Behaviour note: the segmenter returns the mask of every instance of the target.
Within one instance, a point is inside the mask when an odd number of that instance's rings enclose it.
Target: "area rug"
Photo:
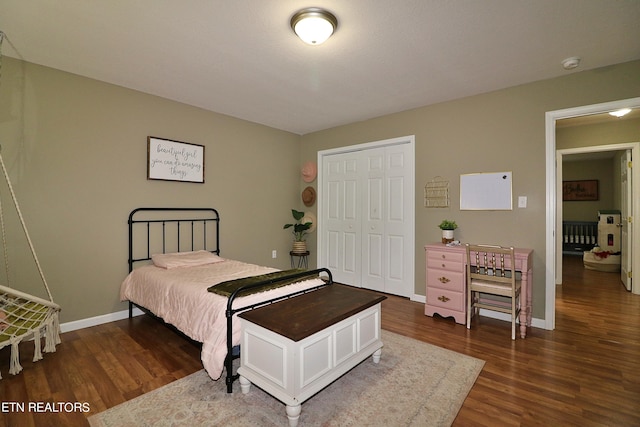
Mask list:
[[[370,357],[303,404],[298,426],[450,426],[484,365],[484,361],[383,330],[382,337],[384,344],[381,361],[376,365]],[[249,394],[241,394],[238,382],[234,382],[234,393],[227,395],[224,380],[213,381],[203,370],[90,417],[90,425],[94,427],[175,426],[288,426],[284,404],[252,385]]]

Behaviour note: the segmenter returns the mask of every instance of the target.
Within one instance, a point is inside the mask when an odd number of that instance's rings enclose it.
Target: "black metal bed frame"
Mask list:
[[[199,223],[203,223],[203,231],[204,243],[202,248],[218,255],[220,254],[219,243],[219,228],[220,218],[217,210],[210,208],[170,208],[158,207],[156,208],[138,208],[131,211],[128,218],[128,251],[129,255],[128,260],[129,272],[133,271],[133,266],[135,262],[147,261],[151,260],[151,224],[157,223],[162,225],[162,253],[168,252],[167,245],[167,225],[174,225],[177,231],[176,242],[176,246],[170,249],[172,252],[191,251],[195,250],[194,231],[195,224]],[[135,224],[146,224],[146,249],[145,256],[135,258],[134,251],[134,230]],[[190,235],[190,247],[186,249],[181,249],[181,225],[184,223],[190,226],[187,230]],[[151,218],[135,219],[136,214],[142,214],[146,212],[166,212],[168,216],[173,213],[171,218]],[[215,227],[214,236],[215,244],[211,247],[207,247],[207,225],[213,222]],[[178,213],[188,213],[192,215],[175,215]]]
[[[137,208],[130,212],[128,219],[129,241],[129,255],[128,260],[129,272],[133,271],[134,264],[151,260],[152,251],[151,240],[152,231],[150,225],[156,223],[161,225],[161,253],[191,251],[203,249],[219,255],[220,251],[219,242],[219,230],[220,218],[217,210],[210,208],[173,208],[159,207],[157,208]],[[225,313],[227,324],[227,334],[226,338],[227,352],[224,364],[226,372],[225,381],[228,393],[232,393],[233,382],[238,379],[239,375],[233,373],[233,360],[239,357],[239,348],[233,348],[232,335],[233,316],[238,313],[253,309],[313,291],[334,284],[331,272],[325,268],[308,271],[293,273],[277,279],[270,279],[257,283],[244,286],[234,291],[229,297]],[[324,280],[324,284],[260,302],[234,309],[233,304],[236,298],[248,290],[270,285],[279,281],[307,276],[311,274],[325,274],[328,278]],[[141,224],[146,228],[146,249],[141,256],[135,258],[134,235],[134,227]],[[176,243],[167,248],[167,226],[176,230]],[[201,245],[196,245],[196,226],[202,222],[202,236]],[[129,318],[133,318],[133,305],[137,306],[145,312],[154,315],[147,309],[129,301]],[[145,213],[164,212],[169,218],[145,217]],[[215,236],[207,242],[208,227],[212,222],[215,228],[211,233]],[[180,246],[185,232],[187,236],[187,248]],[[142,216],[140,220],[135,215]]]

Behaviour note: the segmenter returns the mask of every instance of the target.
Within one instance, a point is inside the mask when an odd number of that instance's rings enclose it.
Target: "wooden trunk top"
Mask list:
[[[342,285],[334,284],[324,288],[256,309],[241,313],[238,316],[294,341],[299,341],[374,305],[387,298],[383,295],[372,291]]]

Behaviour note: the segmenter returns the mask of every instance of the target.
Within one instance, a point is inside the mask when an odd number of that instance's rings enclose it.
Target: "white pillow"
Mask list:
[[[159,254],[153,254],[151,257],[154,265],[158,267],[168,269],[181,267],[198,266],[224,261],[224,259],[206,250],[200,250],[200,251]]]

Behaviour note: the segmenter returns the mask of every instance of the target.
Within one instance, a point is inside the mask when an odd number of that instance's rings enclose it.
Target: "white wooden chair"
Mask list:
[[[516,321],[520,312],[520,298],[521,282],[518,278],[514,269],[515,263],[514,247],[507,248],[499,246],[485,245],[474,245],[466,244],[466,252],[467,260],[466,264],[467,302],[467,328],[470,329],[472,315],[478,316],[480,308],[510,314],[512,326],[512,341],[516,336]],[[492,298],[487,296],[497,296],[502,298]]]

